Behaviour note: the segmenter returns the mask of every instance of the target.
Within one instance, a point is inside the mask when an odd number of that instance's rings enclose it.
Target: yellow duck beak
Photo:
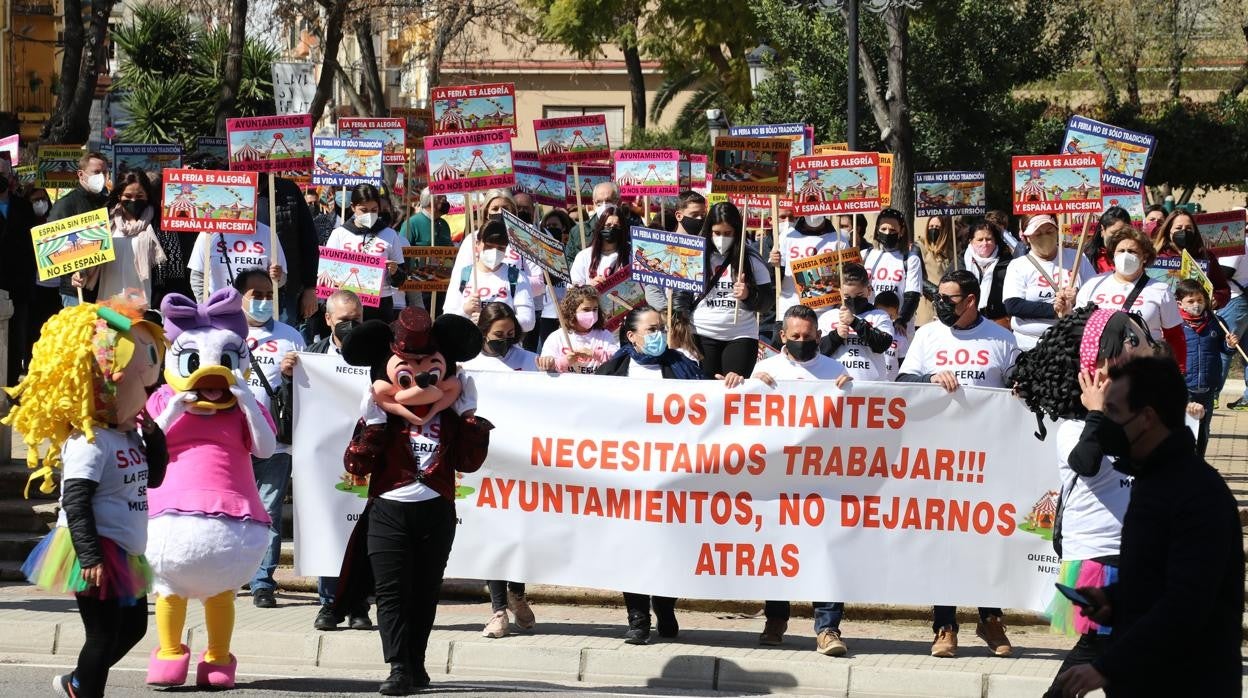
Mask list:
[[[193,372],[190,376],[184,377],[166,371],[166,380],[172,389],[180,393],[195,393],[198,399],[190,407],[202,410],[224,410],[233,407],[237,401],[230,389],[237,382],[230,370],[220,365],[214,365],[201,368]]]

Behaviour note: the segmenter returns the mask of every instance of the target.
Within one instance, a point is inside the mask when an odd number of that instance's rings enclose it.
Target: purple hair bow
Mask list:
[[[206,304],[199,304],[184,295],[170,294],[163,299],[161,307],[167,339],[172,342],[183,332],[199,329],[214,328],[227,330],[243,338],[248,336],[248,326],[242,308],[242,297],[234,288],[223,288],[212,293]]]

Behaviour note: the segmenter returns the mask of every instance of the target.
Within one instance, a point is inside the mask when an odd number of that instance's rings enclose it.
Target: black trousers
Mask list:
[[[1084,633],[1066,656],[1057,673],[1058,677],[1068,669],[1077,666],[1091,663],[1102,656],[1109,644],[1109,635],[1102,635],[1095,633]],[[1061,698],[1062,692],[1056,686],[1056,676],[1054,682],[1046,692],[1043,698]]]
[[[652,605],[656,616],[674,616],[674,610],[677,599],[672,597],[653,596],[627,592],[623,592],[625,604],[631,624],[632,617],[644,617],[648,628]]]
[[[507,609],[507,592],[510,591],[515,594],[521,596],[525,594],[526,587],[524,583],[514,582],[502,580],[488,580],[487,585],[491,599],[492,611],[496,613],[503,610]]]
[[[453,543],[457,521],[453,503],[442,497],[415,503],[397,502],[378,497],[373,500],[369,516],[368,553],[374,578],[378,621],[385,662],[406,665],[413,674],[419,675],[423,670],[428,639],[434,623],[444,571]]]
[[[83,698],[95,698],[103,696],[110,668],[128,653],[145,635],[147,628],[147,601],[145,596],[130,606],[124,606],[116,599],[102,600],[77,594],[76,600],[85,631],[85,641],[79,654],[77,664],[73,674],[79,685],[77,695]]]
[[[734,372],[745,378],[750,378],[757,360],[758,352],[758,338],[744,338],[727,341],[723,341],[695,335],[695,342],[703,357],[702,365],[705,377],[712,380],[717,375],[726,375],[730,372]]]

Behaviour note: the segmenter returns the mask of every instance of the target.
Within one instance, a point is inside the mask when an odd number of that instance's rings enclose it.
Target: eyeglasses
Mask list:
[[[965,297],[965,294],[957,294],[953,295],[939,294],[935,297],[943,303],[953,305],[955,304]]]

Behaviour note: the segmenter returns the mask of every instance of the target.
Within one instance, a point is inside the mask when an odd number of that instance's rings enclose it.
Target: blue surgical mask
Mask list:
[[[266,323],[272,318],[273,310],[273,301],[270,299],[266,300],[250,299],[247,302],[246,314],[251,318],[261,323]]]
[[[666,333],[661,331],[652,332],[645,336],[643,346],[643,353],[649,356],[658,357],[664,354],[667,349]]]

